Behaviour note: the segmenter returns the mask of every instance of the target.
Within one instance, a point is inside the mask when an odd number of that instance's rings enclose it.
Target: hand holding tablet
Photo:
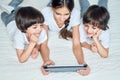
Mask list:
[[[82,64],[84,65],[72,66],[44,66],[42,67],[46,70],[45,71],[58,72],[76,72],[78,70],[85,70],[87,68],[87,64]]]

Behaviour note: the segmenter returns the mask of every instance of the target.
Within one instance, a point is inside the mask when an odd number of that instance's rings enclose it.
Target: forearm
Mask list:
[[[100,42],[99,40],[95,40],[96,45],[98,50],[99,55],[104,58],[108,56],[108,49],[104,48],[104,47]]]
[[[73,46],[73,51],[78,63],[80,64],[84,64],[85,63],[84,58],[82,47],[78,45],[79,46]]]
[[[90,50],[91,50],[91,48],[90,44],[86,43],[88,42],[83,42],[82,44],[81,42],[81,46]]]
[[[23,63],[24,62],[26,62],[31,54],[32,51],[35,46],[35,43],[30,43],[26,49],[24,50],[23,51],[21,55],[19,55],[19,61]]]
[[[44,62],[48,61],[49,59],[49,54],[50,52],[48,46],[43,44],[43,46],[42,44],[40,48],[42,48],[40,50],[43,61]]]

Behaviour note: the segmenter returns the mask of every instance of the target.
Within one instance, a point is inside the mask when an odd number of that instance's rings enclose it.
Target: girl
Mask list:
[[[50,7],[47,7],[42,10],[42,12],[45,18],[45,20],[44,24],[46,25],[45,28],[48,32],[48,30],[53,31],[58,31],[60,33],[60,37],[64,38],[65,39],[72,38],[73,46],[73,52],[77,60],[78,64],[86,64],[85,60],[84,62],[84,57],[82,49],[79,40],[80,42],[80,36],[79,38],[80,34],[79,34],[80,16],[79,11],[77,11],[74,7],[74,1],[72,0],[52,0]],[[88,74],[90,70],[89,65],[86,70],[78,70],[79,73],[83,75],[87,75]],[[45,71],[42,67],[43,74],[47,74],[50,72],[45,72]],[[45,63],[42,65],[49,65],[52,63]]]
[[[13,34],[11,37],[13,38],[13,44],[16,49],[16,51],[18,58],[21,63],[25,62],[30,58],[28,57],[32,56],[32,58],[36,58],[38,55],[39,50],[42,56],[44,62],[45,61],[52,61],[49,58],[49,49],[47,45],[47,36],[45,31],[42,27],[43,25],[42,23],[44,22],[44,18],[42,14],[36,9],[32,7],[22,7],[18,9],[15,16],[15,21],[11,21],[11,22],[7,24],[7,28],[9,28],[9,32],[11,32],[12,28],[16,28],[14,29],[16,31],[12,31],[12,35]],[[16,27],[15,25],[16,25],[18,26]],[[16,21],[16,24],[15,23]]]
[[[107,57],[108,57],[109,47],[109,29],[108,25],[109,17],[110,17],[108,12],[106,8],[102,6],[95,5],[91,5],[93,6],[90,6],[86,12],[84,13],[82,21],[83,21],[83,24],[80,25],[81,39],[82,46],[91,50],[91,51],[99,53],[100,56],[104,58]],[[88,44],[87,39],[91,39],[92,43],[90,44]],[[85,29],[82,29],[83,28]]]

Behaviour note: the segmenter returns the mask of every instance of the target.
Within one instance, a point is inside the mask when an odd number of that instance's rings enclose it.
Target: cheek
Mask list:
[[[86,27],[84,28],[85,32],[88,32],[88,28]]]
[[[60,16],[55,14],[54,13],[54,18],[57,19],[59,19]]]
[[[94,34],[95,34],[100,30],[94,30]]]
[[[35,30],[31,30],[30,29],[29,34],[34,34],[35,32]]]
[[[68,16],[65,16],[65,20],[67,20],[69,18],[69,14]]]

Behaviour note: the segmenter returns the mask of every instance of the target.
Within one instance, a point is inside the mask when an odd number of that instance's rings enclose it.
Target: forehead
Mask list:
[[[54,11],[54,12],[62,14],[69,14],[70,12],[67,7],[63,7],[61,8],[57,8],[53,9]]]
[[[90,23],[85,23],[84,26],[91,27],[99,28],[97,27],[99,26],[96,26]]]

